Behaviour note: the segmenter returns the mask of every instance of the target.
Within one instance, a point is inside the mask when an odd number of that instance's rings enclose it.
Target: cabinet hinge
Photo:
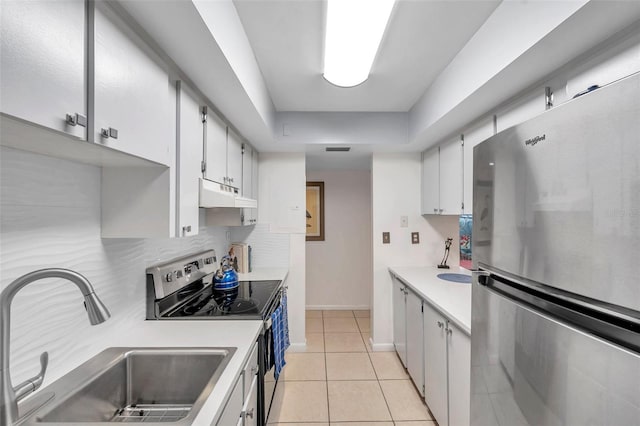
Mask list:
[[[201,119],[202,117],[202,122],[205,123],[207,122],[208,114],[208,108],[209,107],[205,106],[203,107],[202,108],[202,112]]]
[[[426,389],[425,385],[422,385],[422,393],[423,395],[426,394]]]
[[[464,210],[464,202],[462,202],[461,205],[462,210]]]
[[[245,153],[245,146],[244,142],[241,146],[241,154],[244,155]]]
[[[421,304],[421,312],[424,312],[424,304]]]
[[[203,161],[201,163],[201,172],[204,173],[206,172],[206,163],[207,162]]]
[[[460,135],[461,145],[464,146],[464,134],[462,134]]]

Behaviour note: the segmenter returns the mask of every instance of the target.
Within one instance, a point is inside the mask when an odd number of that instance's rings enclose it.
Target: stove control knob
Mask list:
[[[167,273],[165,276],[166,283],[167,282],[172,282],[173,280],[173,273]]]

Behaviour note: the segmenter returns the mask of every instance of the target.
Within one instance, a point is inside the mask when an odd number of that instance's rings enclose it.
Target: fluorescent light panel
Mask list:
[[[392,10],[396,0],[328,0],[325,46],[324,71],[324,77],[333,84],[344,87],[351,87],[362,83],[367,79]]]

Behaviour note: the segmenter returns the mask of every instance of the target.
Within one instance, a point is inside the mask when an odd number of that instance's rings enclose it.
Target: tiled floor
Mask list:
[[[286,358],[287,363],[275,394],[268,423],[273,426],[435,426],[431,416],[394,352],[372,352],[369,342],[370,334],[370,311],[306,311],[306,328],[307,348],[305,353],[287,353]]]

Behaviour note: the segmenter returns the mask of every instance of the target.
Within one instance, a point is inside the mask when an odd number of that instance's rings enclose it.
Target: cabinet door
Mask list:
[[[493,119],[488,119],[476,127],[464,133],[464,160],[464,180],[463,184],[464,200],[464,206],[463,210],[465,214],[473,214],[473,149],[477,145],[493,135]]]
[[[447,356],[446,319],[442,316],[429,305],[425,303],[424,308],[424,346],[425,368],[425,400],[439,425],[444,426],[448,426],[447,391]]]
[[[259,153],[254,148],[252,159],[252,198],[256,200],[258,199],[259,191]],[[257,223],[259,206],[255,209],[251,209],[251,220],[253,224]]]
[[[440,180],[439,201],[440,199],[439,213],[446,215],[458,215],[462,213],[463,191],[463,148],[461,139],[456,138],[440,146],[440,160],[439,164]]]
[[[236,383],[233,390],[217,423],[216,426],[230,426],[239,424],[238,419],[242,419],[243,399],[243,392],[242,377],[240,377]]]
[[[246,401],[253,382],[258,373],[258,344],[256,343],[253,348],[251,354],[243,371],[244,382],[243,395],[243,401]]]
[[[392,280],[393,286],[392,290],[394,327],[394,346],[404,366],[407,367],[406,340],[406,294],[405,285],[400,282],[397,278],[393,277]]]
[[[423,153],[422,166],[422,214],[439,214],[439,181],[440,177],[439,166],[439,147],[435,147]]]
[[[258,426],[258,406],[257,408],[258,400],[258,380],[257,375],[255,375],[253,380],[243,407],[242,414],[244,421],[244,426]]]
[[[94,21],[95,41],[93,72],[95,80],[93,87],[95,124],[92,140],[117,150],[121,151],[170,166],[174,155],[175,139],[175,85],[170,82],[166,65],[162,63],[158,57],[124,22],[105,2],[89,2],[95,5]]]
[[[48,0],[21,0],[19,1],[2,1],[0,19],[0,91],[2,95],[1,112],[53,129],[66,132],[80,138],[86,138],[86,127],[68,125],[65,120],[66,114],[81,114],[87,117],[86,104],[86,59],[85,36],[86,31],[85,0],[52,1]]]
[[[206,168],[204,175],[206,179],[219,183],[226,184],[227,170],[227,127],[225,123],[208,108],[206,127],[205,156]]]
[[[200,166],[202,159],[202,139],[203,133],[199,102],[192,91],[182,82],[178,82],[177,87],[178,104],[177,119],[178,131],[176,169],[176,182],[178,206],[176,236],[189,236],[198,234],[199,222],[199,187],[198,180],[200,176]]]
[[[470,422],[470,393],[471,359],[470,338],[463,331],[449,323],[448,349],[449,363],[448,373],[449,393],[449,426],[469,426]]]
[[[241,196],[248,198],[253,198],[252,187],[252,166],[253,150],[250,145],[245,143],[243,148],[242,159],[242,179]]]
[[[408,290],[406,300],[406,318],[407,316],[406,328],[407,342],[406,340],[407,363],[407,369],[411,378],[422,396],[424,396],[424,360],[423,353],[424,347],[423,324],[423,303],[421,299],[410,290]]]
[[[227,170],[228,184],[234,187],[241,189],[242,185],[242,140],[233,130],[229,129],[228,134],[227,157]]]

